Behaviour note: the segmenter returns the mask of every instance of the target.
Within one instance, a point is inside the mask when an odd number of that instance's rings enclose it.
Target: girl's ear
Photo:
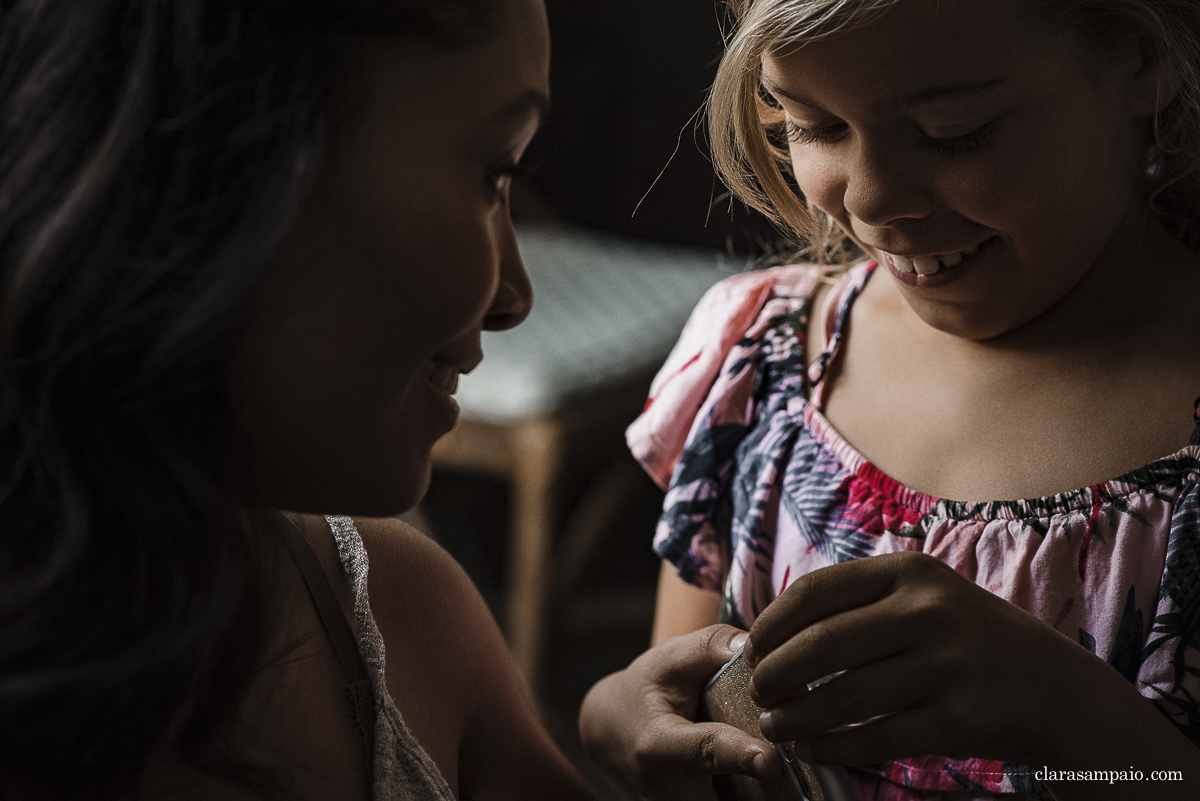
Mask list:
[[[1179,90],[1179,76],[1169,68],[1155,47],[1147,39],[1140,39],[1136,46],[1136,56],[1137,61],[1130,96],[1132,101],[1131,112],[1136,116],[1154,116],[1172,102]]]

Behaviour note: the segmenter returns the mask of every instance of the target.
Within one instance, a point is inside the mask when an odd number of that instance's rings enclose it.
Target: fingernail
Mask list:
[[[764,779],[768,777],[767,761],[765,755],[760,751],[754,756],[751,767],[753,772],[756,777]]]
[[[753,648],[753,643],[748,640],[748,633],[747,636],[747,640],[744,640],[743,654],[743,658],[749,666],[754,667],[756,660]]]
[[[734,636],[729,643],[729,648],[732,653],[735,653],[743,647],[748,638],[748,633],[743,632]]]
[[[772,730],[773,724],[772,713],[768,711],[761,714],[759,718],[759,729],[768,740],[772,740],[773,728]]]

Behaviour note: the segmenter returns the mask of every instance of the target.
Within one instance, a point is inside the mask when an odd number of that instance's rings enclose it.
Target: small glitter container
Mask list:
[[[855,801],[845,771],[839,767],[809,765],[797,758],[791,744],[775,744],[775,749],[785,766],[784,775],[776,780],[765,781],[742,775],[732,774],[713,777],[720,801]],[[748,685],[752,672],[739,650],[731,660],[714,675],[707,686],[701,702],[702,719],[734,726],[760,739],[764,739],[758,722],[763,710],[749,698]]]

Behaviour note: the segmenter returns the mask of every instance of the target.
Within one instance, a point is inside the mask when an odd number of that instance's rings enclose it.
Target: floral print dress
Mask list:
[[[1034,499],[969,503],[932,497],[909,488],[879,471],[836,432],[821,413],[824,371],[839,350],[847,314],[876,265],[870,261],[849,270],[832,290],[824,326],[827,349],[806,369],[805,340],[815,288],[826,277],[818,266],[794,265],[733,276],[714,286],[698,305],[653,386],[645,410],[627,432],[632,452],[668,494],[654,540],[654,552],[675,565],[681,578],[698,587],[724,594],[722,620],[745,628],[794,578],[833,563],[908,549],[931,554],[981,586],[1028,611],[1106,660],[1194,741],[1200,741],[1200,438],[1173,454],[1114,479],[1066,493]],[[932,756],[851,769],[857,797],[876,801],[1050,798],[1034,773],[1041,768],[980,759],[955,760]]]

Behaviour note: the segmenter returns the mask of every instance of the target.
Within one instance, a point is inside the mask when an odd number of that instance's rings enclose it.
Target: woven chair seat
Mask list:
[[[527,320],[512,331],[483,333],[484,361],[473,373],[462,378],[457,396],[464,418],[495,423],[557,411],[579,395],[593,394],[628,377],[652,371],[664,361],[697,301],[712,284],[735,271],[730,259],[714,251],[655,244],[558,223],[519,226],[516,237],[534,290],[534,306]]]

